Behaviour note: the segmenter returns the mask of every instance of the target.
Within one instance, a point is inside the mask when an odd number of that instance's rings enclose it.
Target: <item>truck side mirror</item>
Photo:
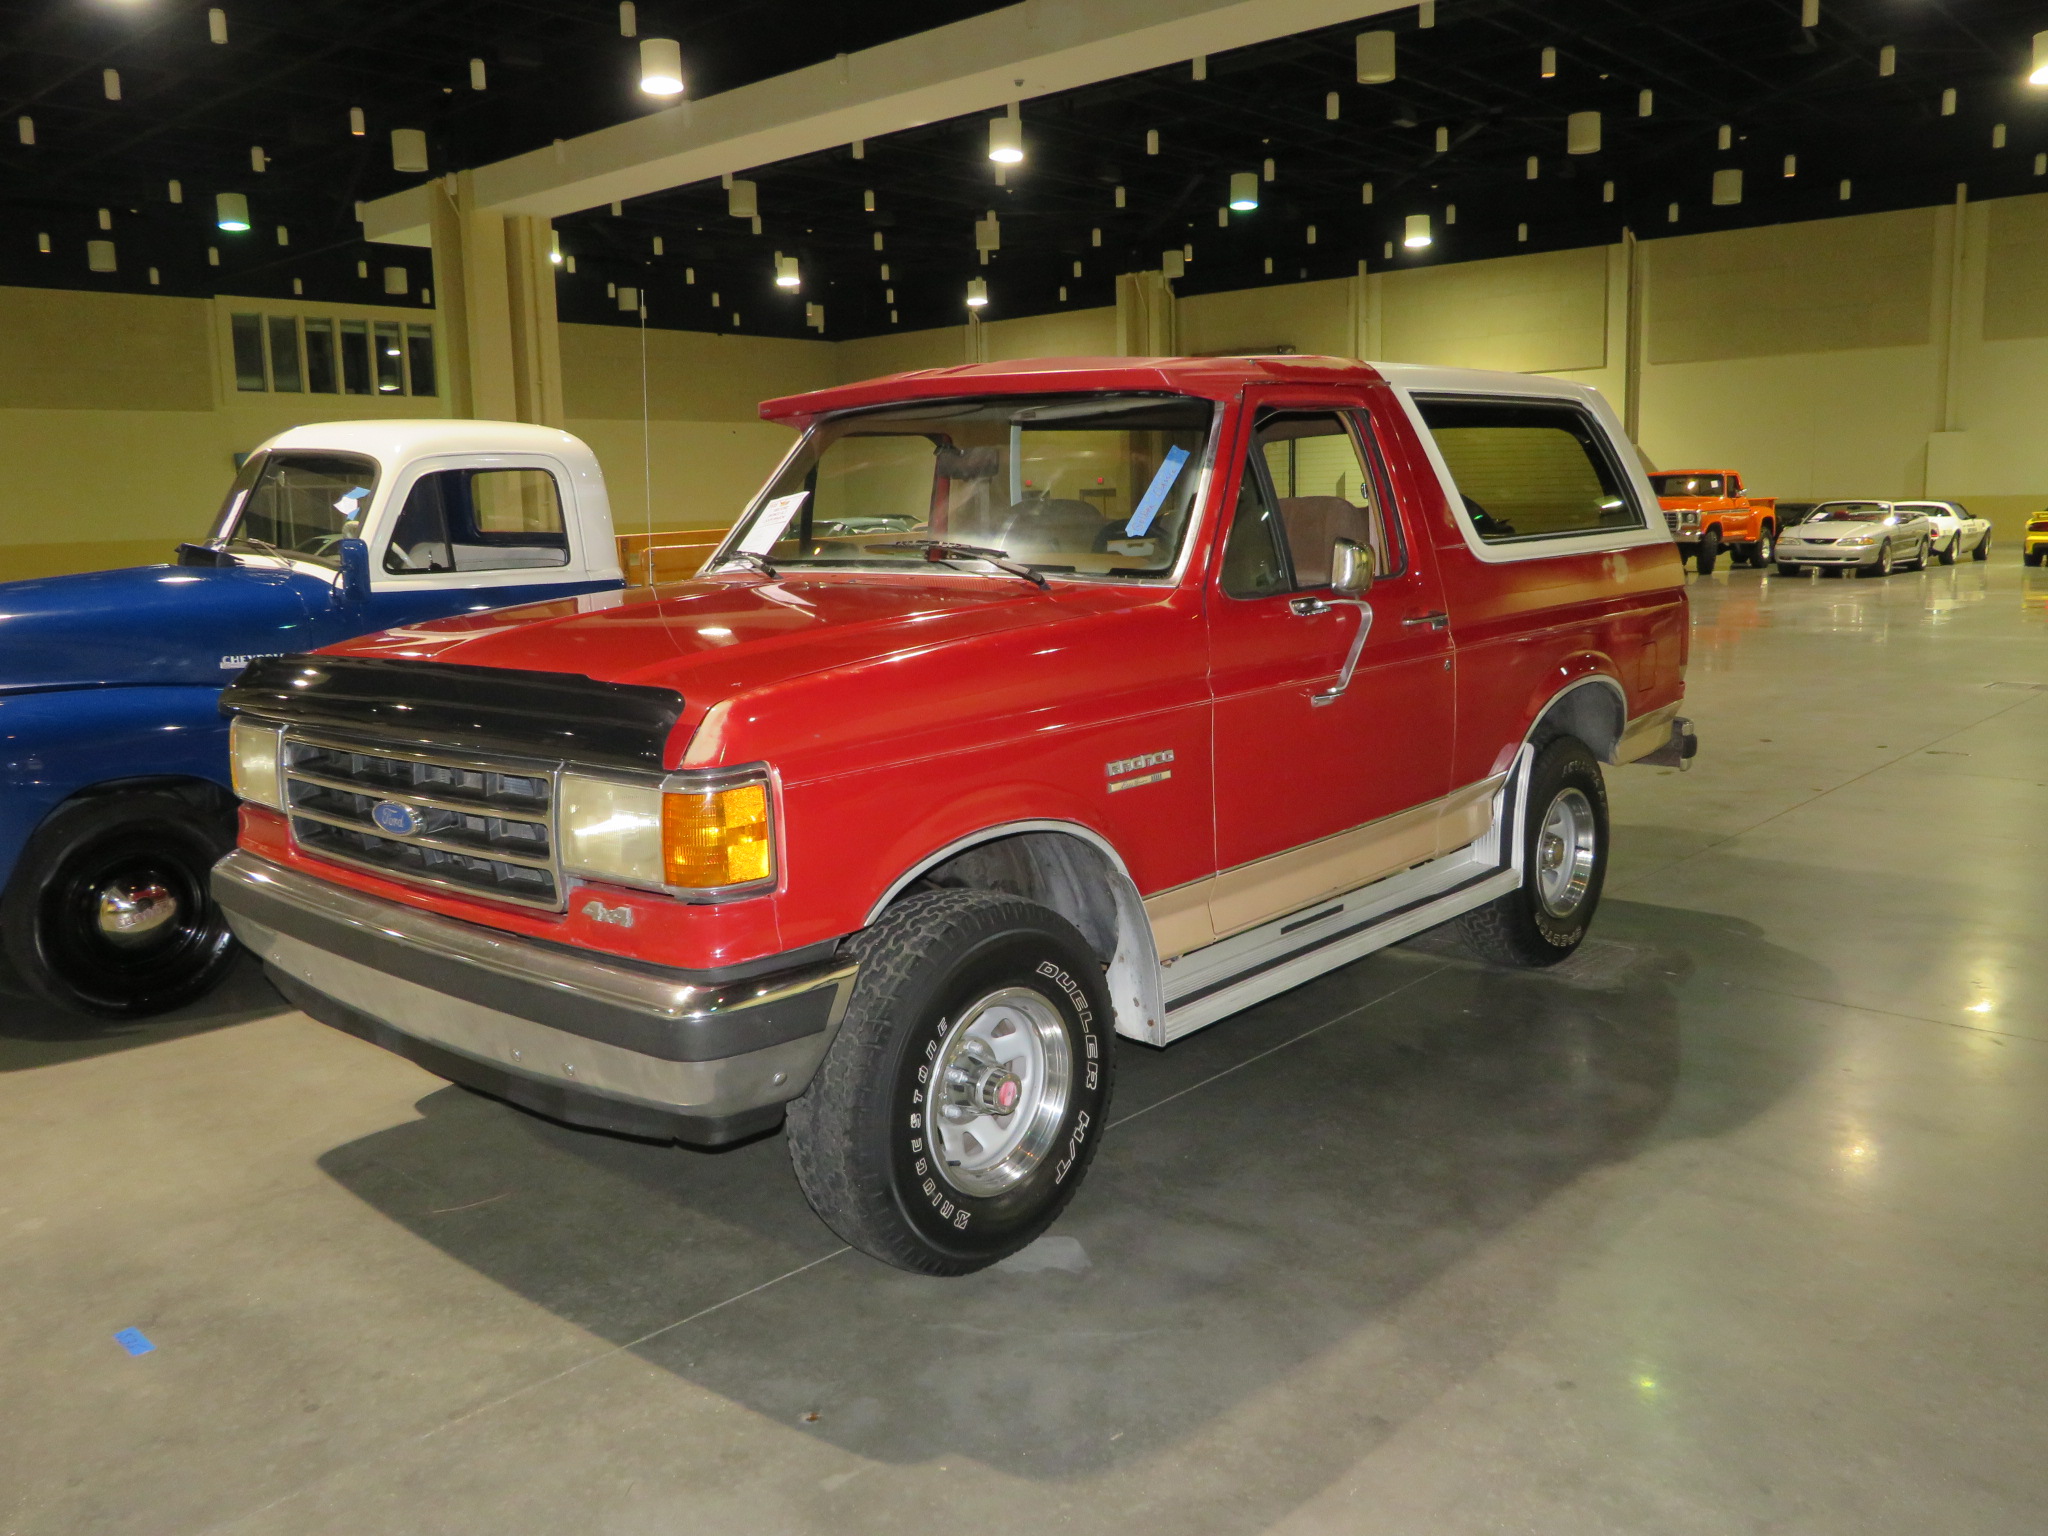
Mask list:
[[[1341,596],[1356,597],[1368,589],[1375,578],[1376,564],[1372,550],[1349,539],[1339,538],[1334,541],[1331,564],[1331,587]]]
[[[362,538],[350,536],[340,540],[336,548],[339,565],[339,580],[335,594],[340,602],[358,604],[367,600],[370,589],[370,571],[368,546]]]

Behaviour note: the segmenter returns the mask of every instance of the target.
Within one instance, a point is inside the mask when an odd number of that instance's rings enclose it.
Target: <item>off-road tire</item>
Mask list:
[[[1712,529],[1704,533],[1696,546],[1694,558],[1696,574],[1703,577],[1712,574],[1722,549],[1722,539],[1718,529]]]
[[[977,890],[947,890],[903,899],[852,942],[861,969],[838,1033],[806,1091],[788,1107],[788,1150],[799,1185],[816,1214],[849,1245],[887,1264],[924,1275],[961,1275],[999,1261],[1037,1239],[1072,1198],[1102,1137],[1113,1084],[1113,1018],[1100,963],[1077,930],[1056,912],[1016,897]],[[927,1126],[938,1050],[962,1012],[998,989],[1027,988],[1052,1007],[1071,1053],[1068,1095],[1044,1157],[1012,1187],[983,1197],[951,1186]]]
[[[155,788],[93,795],[60,807],[32,835],[0,901],[0,937],[13,977],[27,992],[70,1013],[126,1020],[164,1013],[194,1002],[220,983],[234,964],[238,949],[208,886],[211,866],[234,847],[234,823],[224,805]],[[99,893],[116,881],[157,881],[175,904],[176,915],[135,943],[115,943],[98,927]]]
[[[1458,918],[1462,942],[1481,958],[1500,964],[1525,968],[1547,967],[1568,958],[1583,941],[1599,903],[1608,857],[1609,837],[1607,799],[1599,765],[1590,750],[1576,737],[1559,736],[1538,750],[1529,774],[1522,849],[1523,881],[1518,888]],[[1594,823],[1592,868],[1586,887],[1568,917],[1553,913],[1540,894],[1538,856],[1543,828],[1552,806],[1571,790],[1577,790],[1591,806]]]

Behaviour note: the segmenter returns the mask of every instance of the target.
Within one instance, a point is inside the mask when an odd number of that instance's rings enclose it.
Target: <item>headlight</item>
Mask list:
[[[1680,512],[1679,522],[1681,527],[1690,528],[1698,528],[1700,520],[1699,513],[1694,509]]]
[[[279,810],[285,809],[281,775],[282,754],[281,745],[282,726],[239,715],[232,720],[230,728],[231,781],[234,792],[241,799]]]
[[[681,774],[660,783],[629,783],[569,772],[562,776],[560,830],[564,868],[573,873],[632,885],[683,892],[725,893],[766,883],[775,877],[770,783],[760,769],[714,774]]]

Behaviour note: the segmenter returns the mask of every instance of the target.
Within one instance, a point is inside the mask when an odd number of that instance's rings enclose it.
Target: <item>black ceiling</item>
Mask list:
[[[1802,30],[1800,0],[1439,0],[1435,27],[1419,31],[1413,8],[1367,24],[1400,32],[1400,78],[1386,86],[1355,83],[1354,24],[1213,57],[1201,82],[1182,64],[1023,104],[1030,159],[996,186],[983,114],[871,140],[859,161],[845,148],[757,169],[763,232],[731,217],[715,181],[556,221],[578,270],[559,279],[564,319],[629,324],[607,287],[644,288],[653,325],[805,336],[804,303],[823,303],[830,338],[958,322],[969,278],[989,280],[988,319],[1111,303],[1116,273],[1158,265],[1163,249],[1192,246],[1182,294],[1322,277],[1402,265],[1607,243],[1627,225],[1644,237],[1945,202],[1963,180],[1975,198],[2047,190],[2048,91],[2024,85],[2031,33],[2048,25],[2042,0],[1822,0],[1819,26]],[[416,291],[430,282],[426,253],[361,243],[351,204],[407,184],[390,166],[389,128],[426,128],[436,170],[479,164],[648,111],[614,3],[228,4],[230,42],[209,44],[205,7],[176,0],[63,0],[2,8],[9,39],[0,74],[0,282],[142,289],[154,264],[165,291],[246,293],[379,300],[356,267],[410,263]],[[711,5],[664,0],[639,6],[639,33],[679,38],[698,97],[995,7],[968,3]],[[1276,162],[1258,210],[1217,223],[1229,174]],[[246,191],[257,228],[232,237],[211,228],[213,191]],[[1566,115],[1594,108],[1604,113],[1600,153],[1565,154]],[[115,238],[122,269],[109,276],[86,272],[86,240]],[[1421,253],[1400,247],[1403,217],[1432,213],[1436,243]],[[979,265],[972,225],[989,210],[1001,218],[1001,251]],[[1745,171],[1742,203],[1711,204],[1714,170]],[[802,292],[772,286],[773,253],[801,258]],[[15,143],[14,117],[34,115],[37,145]],[[104,67],[121,70],[122,101],[104,98]],[[365,108],[368,136],[348,135],[348,107]],[[470,58],[486,60],[488,89],[469,88]],[[1557,49],[1556,77],[1539,76],[1543,48]],[[267,173],[250,172],[251,144],[270,155]],[[1896,48],[1896,74],[1878,72],[1884,46]],[[185,183],[182,207],[165,199],[170,177]]]

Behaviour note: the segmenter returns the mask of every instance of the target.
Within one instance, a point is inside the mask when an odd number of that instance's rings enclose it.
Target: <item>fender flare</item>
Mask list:
[[[985,826],[928,851],[892,881],[868,911],[863,925],[870,925],[917,880],[962,855],[992,843],[1023,836],[1062,837],[1087,848],[1107,883],[1115,911],[1115,947],[1106,960],[1105,979],[1109,987],[1117,1033],[1157,1043],[1163,1039],[1165,1008],[1158,955],[1143,898],[1120,853],[1101,833],[1074,820],[1051,818],[1024,818]]]

